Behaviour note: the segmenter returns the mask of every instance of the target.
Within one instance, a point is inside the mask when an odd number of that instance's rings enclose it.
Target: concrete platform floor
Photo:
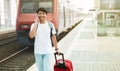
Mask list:
[[[67,36],[58,43],[60,49],[65,55],[65,59],[68,59],[72,61],[73,65],[74,71],[120,71],[120,38],[118,35],[117,37],[113,36],[97,36],[97,24],[96,20],[95,20],[90,17],[88,18],[87,18],[67,35]],[[37,71],[35,64],[32,67],[27,70],[28,71]]]

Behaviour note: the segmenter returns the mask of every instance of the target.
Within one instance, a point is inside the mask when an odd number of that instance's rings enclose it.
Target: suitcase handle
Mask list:
[[[65,66],[64,55],[63,53],[56,53],[58,52],[54,53],[55,58],[56,62],[57,65],[57,56],[55,55],[62,55],[62,56],[63,63]]]

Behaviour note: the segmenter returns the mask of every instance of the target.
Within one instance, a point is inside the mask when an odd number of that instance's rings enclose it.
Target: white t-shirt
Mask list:
[[[51,29],[49,25],[47,20],[45,23],[46,24],[40,24],[39,22],[37,30],[35,37],[34,48],[34,53],[37,54],[48,54],[53,53],[53,48],[52,47],[50,33],[51,35]],[[53,25],[52,26],[53,30],[52,28],[52,34],[56,34],[56,33],[53,23],[49,22],[49,23]],[[34,22],[31,26],[30,32],[33,28],[34,26]]]

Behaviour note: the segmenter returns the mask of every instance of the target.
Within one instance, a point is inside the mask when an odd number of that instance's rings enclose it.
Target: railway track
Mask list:
[[[33,51],[33,48],[29,48],[22,45],[17,41],[17,37],[15,32],[13,32],[15,31],[3,34],[0,35],[0,71],[25,71],[25,66],[26,68],[30,66],[34,63]]]
[[[12,55],[11,57],[0,64],[0,71],[26,71],[26,69],[27,69],[34,63],[34,59],[33,48],[28,48],[26,47],[25,49],[18,52],[14,54],[13,53],[13,57]]]
[[[17,39],[16,34],[17,33],[13,32],[11,33],[9,34],[11,35],[8,34],[4,36],[0,36],[0,71],[25,71],[35,62],[34,59],[34,55],[33,50],[35,49],[27,47],[26,47],[18,43]],[[81,22],[81,21],[77,23],[75,24],[77,25],[74,25],[71,27],[66,30],[68,31],[64,31],[61,33],[59,35],[58,41],[59,41],[66,35],[76,26]]]
[[[1,34],[0,37],[0,46],[5,45],[9,43],[13,42],[17,40],[16,34],[13,30],[13,32],[10,32],[5,34]],[[7,40],[7,41],[6,42],[6,40]]]
[[[26,69],[34,63],[34,61],[33,48],[29,48],[22,45],[17,41],[16,33],[15,32],[11,32],[9,33],[0,35],[0,71],[25,71],[25,69]]]

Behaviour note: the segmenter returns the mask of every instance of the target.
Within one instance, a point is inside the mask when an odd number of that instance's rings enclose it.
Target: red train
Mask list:
[[[33,23],[36,17],[36,11],[39,7],[43,7],[47,9],[48,13],[47,18],[49,21],[53,22],[53,23],[58,34],[72,25],[76,23],[82,19],[84,15],[81,13],[76,9],[72,7],[69,1],[65,0],[17,0],[19,1],[18,4],[17,20],[16,25],[16,30],[18,38],[18,41],[23,44],[29,46],[33,45],[33,41],[31,39],[30,40],[28,35],[30,28],[31,24]]]

